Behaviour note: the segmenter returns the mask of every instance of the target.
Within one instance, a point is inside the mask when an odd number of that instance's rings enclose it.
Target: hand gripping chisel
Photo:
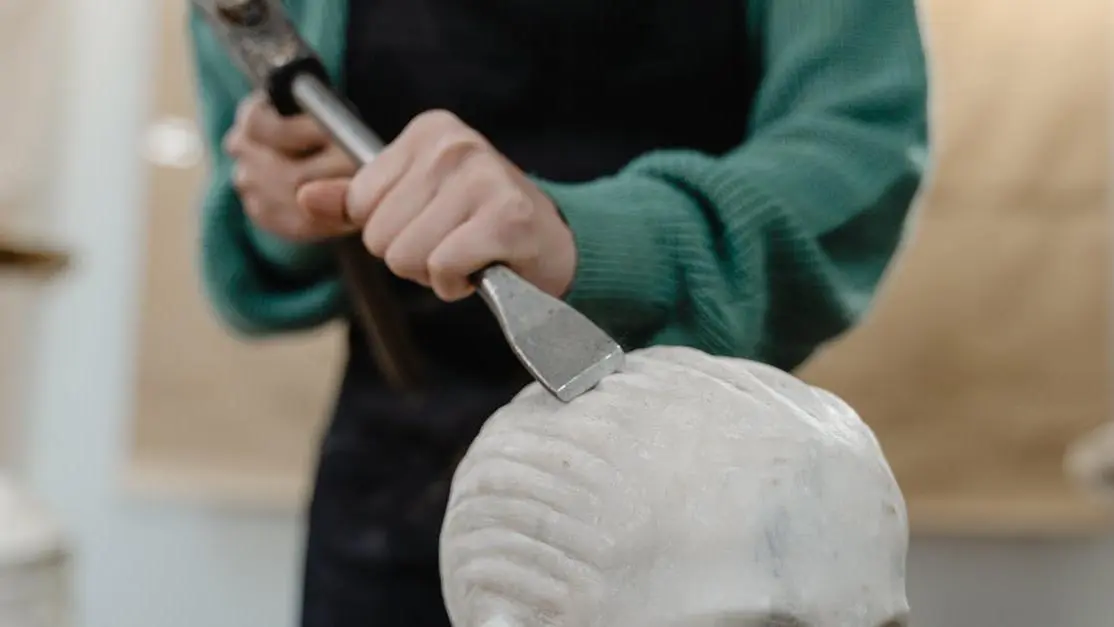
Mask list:
[[[192,0],[238,67],[256,87],[266,91],[273,105],[283,115],[306,113],[315,118],[349,155],[361,165],[372,161],[384,145],[329,85],[329,78],[322,62],[301,38],[286,15],[280,0]],[[478,291],[497,319],[510,346],[531,375],[559,400],[567,402],[587,391],[623,365],[624,354],[617,342],[570,305],[546,294],[503,265],[493,265],[478,275]],[[398,305],[388,298],[382,264],[370,266],[358,238],[342,242],[338,251],[341,269],[379,365],[395,383],[404,386],[413,385],[420,376],[420,367]]]

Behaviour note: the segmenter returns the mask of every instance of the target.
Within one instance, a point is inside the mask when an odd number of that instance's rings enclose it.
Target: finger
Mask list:
[[[339,148],[332,147],[320,153],[297,162],[295,180],[297,186],[296,201],[303,210],[313,218],[343,225],[350,229],[354,226],[348,219],[346,208],[346,195],[351,178],[355,170],[355,164],[351,158]]]
[[[232,175],[232,183],[244,201],[250,196],[253,203],[249,216],[256,222],[273,222],[266,214],[271,213],[301,213],[297,211],[291,211],[293,197],[296,189],[292,182],[294,175],[293,163],[274,151],[255,143],[248,143],[243,151],[243,155],[234,165]]]
[[[332,145],[326,149],[308,157],[297,160],[296,165],[298,170],[296,184],[301,185],[312,181],[324,179],[349,178],[356,172],[357,165],[351,157],[340,149]]]
[[[275,211],[270,209],[266,201],[253,194],[247,196],[243,201],[244,211],[256,228],[293,242],[313,242],[329,238],[342,236],[353,232],[351,225],[313,218],[299,211]]]
[[[491,246],[491,240],[485,232],[486,227],[475,220],[470,220],[465,222],[445,238],[429,256],[427,266],[429,285],[440,299],[450,303],[471,296],[475,289],[470,277],[495,261],[501,256]]]
[[[313,181],[303,185],[297,190],[296,201],[305,213],[315,219],[340,225],[344,225],[346,229],[355,230],[359,228],[349,221],[346,209],[346,199],[351,179],[345,178],[330,178]]]
[[[254,111],[266,104],[266,95],[259,91],[253,91],[243,98],[237,106],[233,127],[238,127],[242,128],[246,119],[250,116],[255,115]]]
[[[503,262],[514,268],[517,260],[535,257],[536,238],[533,233],[529,200],[518,189],[510,189],[486,201],[460,227],[447,236],[430,255],[428,265],[431,286],[441,299],[448,301],[458,300],[471,294],[476,289],[471,279],[476,273],[493,264]]]
[[[415,116],[407,125],[400,134],[396,142],[412,142],[422,145],[426,145],[442,137],[451,136],[455,139],[462,139],[466,136],[473,140],[482,141],[482,136],[470,127],[452,112],[445,110],[429,110]]]
[[[239,194],[246,215],[256,224],[275,224],[275,218],[272,214],[281,213],[281,194],[292,193],[292,189],[284,181],[285,174],[283,168],[289,166],[272,151],[257,145],[250,145],[241,159],[236,162],[233,171],[233,184]]]
[[[243,161],[237,161],[233,166],[231,174],[231,183],[233,188],[242,196],[254,188],[253,177],[251,170],[247,167]]]
[[[291,156],[300,156],[323,148],[329,144],[329,137],[314,119],[306,115],[283,117],[263,98],[257,97],[246,101],[238,116],[237,125],[246,138]]]
[[[470,127],[449,111],[431,110],[416,116],[407,126],[394,143],[404,146],[416,154],[421,154],[424,162],[432,169],[451,169],[474,153],[481,152],[491,147],[483,135]]]
[[[240,192],[259,190],[263,185],[268,172],[272,173],[282,166],[274,152],[261,145],[245,140],[237,148],[237,156],[232,171],[232,184]]]
[[[430,255],[427,264],[430,286],[439,298],[447,302],[459,300],[471,295],[476,289],[470,277],[488,266],[506,259],[508,251],[500,246],[497,240],[491,236],[494,226],[489,219],[480,211],[447,236]]]
[[[348,190],[345,204],[349,221],[362,227],[366,224],[382,200],[412,165],[412,153],[403,145],[392,143],[370,163],[360,168],[353,178]]]
[[[224,152],[234,158],[238,158],[242,156],[242,152],[245,147],[246,140],[239,126],[233,126],[224,136],[221,145]]]
[[[432,253],[446,238],[466,221],[476,206],[474,199],[470,198],[464,186],[449,180],[419,214],[412,219],[389,243],[383,256],[384,261],[393,273],[426,286],[431,286],[429,260]]]
[[[317,121],[306,115],[300,115],[294,117],[280,118],[279,123],[260,130],[258,140],[291,157],[300,157],[317,152],[329,146],[331,138],[320,126]]]
[[[234,122],[226,137],[231,145],[231,140],[248,141],[248,128],[253,125],[258,125],[258,118],[267,116],[265,96],[258,92],[253,92],[240,101],[237,107]]]
[[[433,112],[419,116],[397,140],[395,150],[404,150],[413,155],[412,164],[389,191],[381,199],[364,227],[365,245],[375,256],[385,257],[387,249],[398,235],[421,213],[429,210],[428,206],[447,180],[458,179],[457,191],[463,195],[490,181],[484,169],[468,167],[478,161],[486,144],[482,137],[450,114]],[[456,203],[448,202],[439,204],[439,210],[453,211],[465,199],[459,198]],[[472,182],[479,185],[461,185],[475,172],[481,173],[482,177]],[[430,127],[442,134],[431,134]]]
[[[410,168],[382,198],[364,226],[364,245],[374,255],[384,259],[388,249],[399,234],[418,216],[432,209],[452,211],[453,207],[442,202],[435,208],[427,207],[437,194],[440,183],[423,168]]]

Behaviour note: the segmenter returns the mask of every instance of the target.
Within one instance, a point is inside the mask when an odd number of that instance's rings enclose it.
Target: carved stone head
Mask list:
[[[561,404],[533,385],[490,419],[456,472],[441,541],[442,578],[448,610],[455,627],[898,627],[906,624],[905,562],[909,532],[903,498],[872,432],[843,401],[776,369],[748,361],[713,357],[688,348],[655,348],[630,354],[626,368],[571,404]]]

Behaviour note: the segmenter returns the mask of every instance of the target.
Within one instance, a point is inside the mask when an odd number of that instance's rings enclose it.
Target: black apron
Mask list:
[[[742,0],[351,0],[345,90],[365,120],[384,140],[392,140],[417,113],[436,108],[449,109],[482,133],[524,171],[555,181],[584,181],[611,174],[642,153],[659,148],[690,148],[718,155],[742,141],[755,84],[757,58],[747,42]],[[309,518],[302,627],[440,627],[449,625],[441,599],[437,561],[438,537],[453,468],[487,417],[530,381],[501,336],[498,326],[477,296],[456,304],[438,303],[426,289],[397,279],[394,286],[434,375],[416,404],[393,394],[382,380],[356,325],[350,325],[349,359],[332,420],[323,441]]]

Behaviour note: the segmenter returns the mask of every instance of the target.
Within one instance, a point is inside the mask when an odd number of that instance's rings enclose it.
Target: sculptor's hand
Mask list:
[[[477,132],[449,112],[431,111],[418,116],[372,163],[361,168],[354,178],[305,184],[298,194],[299,203],[314,214],[335,215],[343,211],[353,223],[363,226],[363,240],[370,253],[383,259],[394,274],[431,287],[442,300],[452,301],[466,297],[474,291],[468,276],[496,262],[503,263],[551,295],[562,296],[572,283],[577,261],[573,236],[551,200]]]
[[[357,232],[357,228],[347,220],[342,210],[332,213],[312,213],[296,202],[297,190],[308,181],[353,175],[357,168],[350,157],[337,147],[315,121],[307,116],[284,118],[273,109],[262,95],[254,94],[240,104],[235,123],[224,139],[224,149],[235,161],[233,184],[239,194],[245,213],[258,228],[291,241],[299,242],[316,241]]]

